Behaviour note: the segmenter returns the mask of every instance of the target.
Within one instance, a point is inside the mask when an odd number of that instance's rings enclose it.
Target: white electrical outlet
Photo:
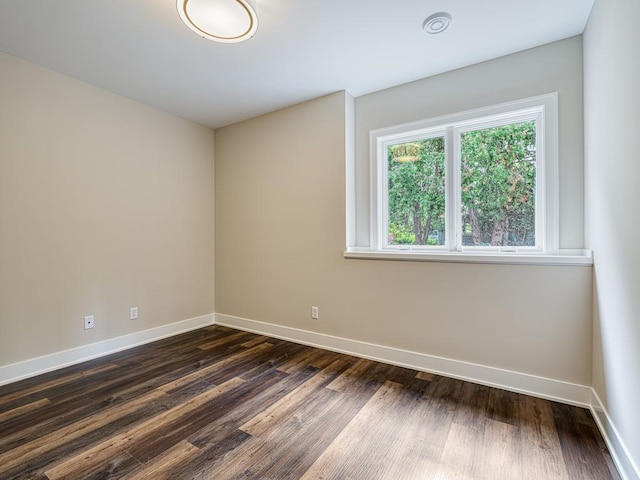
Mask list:
[[[89,316],[84,316],[84,328],[85,330],[94,328],[94,316],[92,315],[87,315]]]
[[[130,319],[133,320],[139,319],[138,318],[138,307],[131,307],[130,310]]]
[[[311,309],[311,318],[314,319],[318,319],[319,317],[319,308],[316,306],[312,306]]]

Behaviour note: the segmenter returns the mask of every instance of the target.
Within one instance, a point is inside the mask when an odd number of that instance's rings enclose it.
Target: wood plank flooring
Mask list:
[[[216,326],[209,327],[23,381],[0,387],[0,479],[75,479],[257,479],[414,480],[492,480],[619,479],[602,438],[588,410],[247,333]]]

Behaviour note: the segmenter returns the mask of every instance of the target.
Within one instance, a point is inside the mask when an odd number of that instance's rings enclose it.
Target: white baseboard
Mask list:
[[[590,408],[592,395],[590,387],[471,363],[349,339],[278,325],[221,314],[215,314],[215,324],[264,335],[329,350],[454,378],[573,405]]]
[[[601,432],[618,470],[623,480],[640,480],[640,468],[633,458],[617,430],[609,415],[595,390],[592,389],[591,411],[596,422]]]
[[[214,313],[197,317],[114,338],[90,344],[0,367],[0,385],[10,383],[92,359],[179,334],[213,324],[214,320]]]

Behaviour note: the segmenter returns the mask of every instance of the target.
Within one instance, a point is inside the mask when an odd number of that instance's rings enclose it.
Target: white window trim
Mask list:
[[[587,265],[592,264],[591,252],[583,250],[563,250],[559,249],[558,180],[558,136],[557,93],[553,93],[497,105],[370,131],[369,186],[369,208],[370,226],[369,245],[359,245],[348,247],[344,257],[393,260],[435,261],[481,263],[550,264]],[[388,246],[385,234],[388,208],[385,164],[378,158],[386,158],[386,145],[437,136],[445,136],[447,165],[445,181],[447,185],[446,212],[447,236],[456,234],[459,230],[460,214],[459,195],[455,195],[460,181],[459,172],[451,162],[459,153],[459,140],[461,131],[476,129],[481,125],[486,128],[507,122],[517,122],[519,118],[531,120],[532,116],[537,116],[538,127],[537,150],[539,156],[536,168],[537,186],[541,185],[538,179],[543,179],[542,188],[537,188],[536,209],[536,226],[537,246],[513,249],[497,247],[467,247],[455,249],[456,242],[450,242],[450,246]]]

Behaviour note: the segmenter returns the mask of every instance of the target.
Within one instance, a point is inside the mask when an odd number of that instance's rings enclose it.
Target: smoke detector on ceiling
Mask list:
[[[452,16],[447,12],[439,12],[433,14],[426,18],[422,25],[424,31],[430,34],[437,34],[441,33],[446,30],[449,26],[452,20]]]

